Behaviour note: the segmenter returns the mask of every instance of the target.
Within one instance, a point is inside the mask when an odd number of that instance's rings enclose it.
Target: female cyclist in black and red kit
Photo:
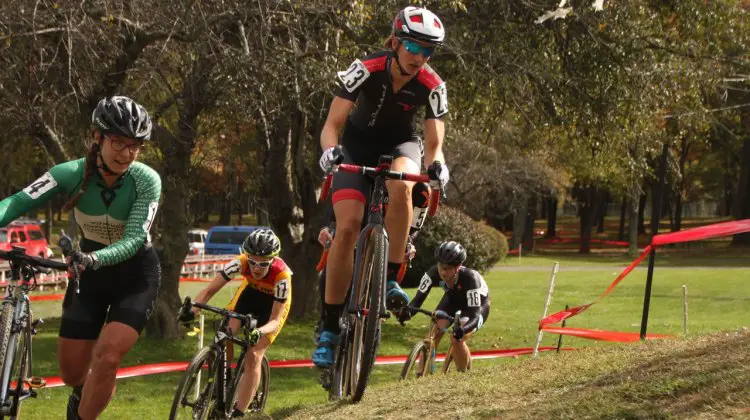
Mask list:
[[[435,14],[424,8],[408,7],[396,14],[391,35],[386,42],[386,50],[355,60],[348,69],[337,73],[340,88],[330,107],[327,119],[321,134],[322,153],[320,167],[326,172],[337,158],[340,143],[344,154],[343,162],[376,167],[381,154],[393,155],[392,170],[418,174],[420,170],[420,153],[415,121],[417,110],[425,108],[424,136],[425,140],[424,159],[428,162],[435,181],[442,188],[448,183],[449,176],[442,150],[444,131],[443,117],[448,113],[446,87],[442,80],[427,63],[434,50],[443,43],[445,35],[443,24]],[[331,190],[337,230],[331,245],[326,272],[326,289],[323,310],[324,326],[312,358],[315,365],[324,368],[331,367],[339,333],[339,319],[353,272],[354,249],[372,184],[371,179],[359,174],[337,172],[334,176]],[[387,182],[389,205],[385,221],[390,240],[388,259],[386,302],[389,309],[394,310],[408,303],[408,298],[395,280],[404,255],[412,215],[411,182],[391,180]]]

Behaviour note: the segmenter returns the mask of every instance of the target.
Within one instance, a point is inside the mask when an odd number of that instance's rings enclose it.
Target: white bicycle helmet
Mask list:
[[[412,6],[408,6],[397,13],[393,23],[393,34],[397,37],[409,38],[418,41],[438,46],[443,44],[445,33],[444,27],[438,16],[426,9]]]

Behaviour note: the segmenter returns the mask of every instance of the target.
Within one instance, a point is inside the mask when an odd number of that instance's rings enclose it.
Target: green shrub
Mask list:
[[[441,206],[435,217],[428,218],[416,241],[417,254],[412,262],[412,266],[407,272],[404,282],[404,286],[416,286],[424,272],[431,266],[435,264],[434,251],[439,244],[446,240],[453,240],[462,244],[467,250],[467,257],[466,266],[482,272],[488,269],[505,257],[508,251],[507,240],[503,234],[485,223],[475,221],[459,210],[446,206]]]

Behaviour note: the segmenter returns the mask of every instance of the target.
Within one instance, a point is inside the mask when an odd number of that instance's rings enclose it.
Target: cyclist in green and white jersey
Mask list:
[[[157,254],[151,246],[149,231],[156,215],[161,192],[160,176],[145,164],[135,161],[146,142],[150,140],[152,123],[145,109],[131,99],[123,96],[115,96],[100,100],[92,116],[92,146],[86,157],[56,165],[26,188],[0,202],[0,227],[45,203],[56,194],[72,196],[63,209],[73,209],[81,238],[80,248],[69,262],[77,260],[81,272],[79,293],[72,286],[66,292],[58,341],[57,356],[63,381],[74,389],[67,406],[68,419],[95,419],[104,410],[114,394],[116,371],[122,359],[135,343],[153,309],[160,282],[160,266]]]

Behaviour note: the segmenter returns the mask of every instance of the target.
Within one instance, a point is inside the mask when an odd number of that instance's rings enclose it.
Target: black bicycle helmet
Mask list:
[[[452,266],[457,266],[462,264],[467,259],[467,253],[465,248],[457,242],[453,241],[445,241],[435,249],[435,259],[442,264]]]
[[[151,136],[152,124],[146,109],[129,98],[124,96],[113,96],[111,97],[102,99],[97,105],[92,115],[92,124],[106,134],[115,134],[141,141],[149,141]]]
[[[279,239],[271,229],[257,229],[250,234],[245,240],[242,246],[242,250],[245,254],[263,257],[273,257],[278,255],[281,249],[281,244]]]

